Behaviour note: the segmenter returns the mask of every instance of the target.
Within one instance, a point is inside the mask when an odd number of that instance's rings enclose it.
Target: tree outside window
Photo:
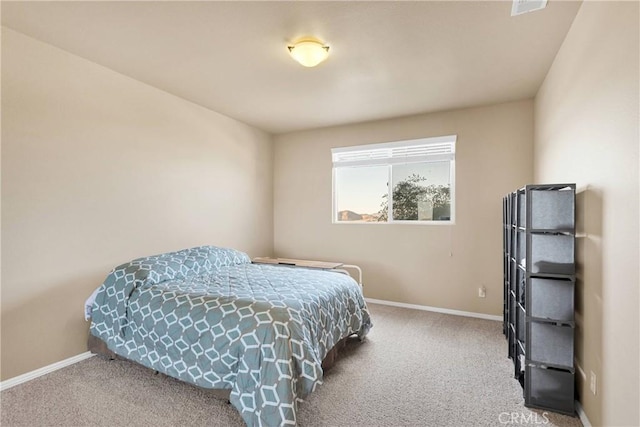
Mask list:
[[[422,185],[427,179],[417,174],[412,174],[411,176],[395,185],[392,192],[393,202],[393,220],[410,220],[414,221],[423,220],[450,220],[450,205],[451,203],[449,186],[432,184],[427,186]],[[388,194],[383,194],[380,211],[378,213],[378,221],[388,221]]]

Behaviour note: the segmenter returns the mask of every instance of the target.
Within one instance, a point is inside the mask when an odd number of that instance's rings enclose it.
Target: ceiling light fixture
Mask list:
[[[289,53],[297,62],[306,67],[314,67],[327,59],[329,52],[329,46],[314,38],[306,38],[297,42],[292,45],[288,46]]]

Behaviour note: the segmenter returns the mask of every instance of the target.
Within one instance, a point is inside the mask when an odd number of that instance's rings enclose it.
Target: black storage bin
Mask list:
[[[575,273],[575,257],[574,253],[575,237],[568,235],[534,234],[531,237],[531,273],[562,274],[571,275]]]
[[[574,306],[575,290],[574,281],[567,280],[531,278],[531,300],[529,305],[531,317],[557,320],[570,322],[574,320]]]
[[[536,229],[559,230],[573,229],[575,227],[574,196],[573,192],[569,190],[550,191],[538,190],[532,190],[527,194],[531,199],[531,228]]]
[[[573,366],[574,350],[574,330],[570,327],[546,323],[530,322],[530,340],[533,345],[531,346],[529,358],[534,361],[542,363],[571,367]]]
[[[572,372],[560,370],[528,366],[526,369],[526,392],[530,406],[552,409],[556,411],[572,415],[574,414],[575,408],[574,398],[575,376]]]

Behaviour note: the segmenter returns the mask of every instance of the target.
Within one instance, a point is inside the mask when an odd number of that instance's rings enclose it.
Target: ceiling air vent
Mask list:
[[[514,16],[538,10],[545,8],[548,0],[513,0],[511,16]]]

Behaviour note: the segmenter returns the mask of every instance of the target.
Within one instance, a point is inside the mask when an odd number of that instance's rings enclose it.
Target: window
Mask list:
[[[454,214],[454,168],[456,136],[448,136],[332,149],[333,169],[333,223],[420,223],[453,222]]]

